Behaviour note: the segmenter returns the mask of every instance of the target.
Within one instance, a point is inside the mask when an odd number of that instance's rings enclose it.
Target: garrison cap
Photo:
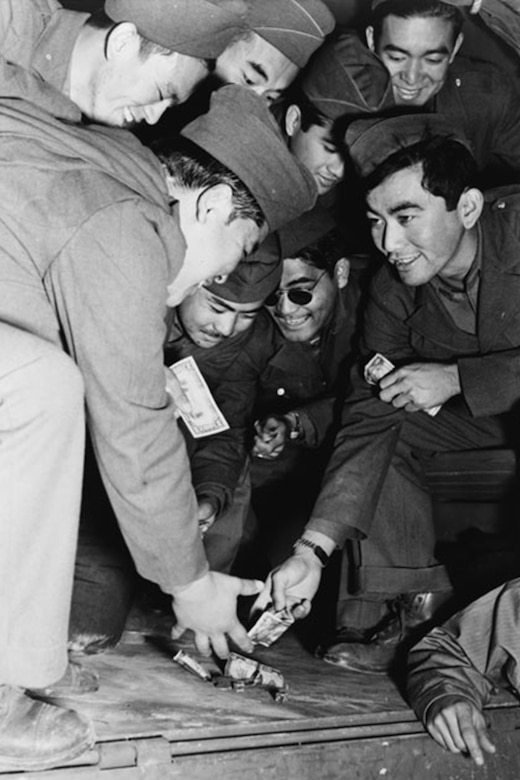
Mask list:
[[[312,210],[289,223],[281,228],[279,232],[281,247],[281,255],[283,259],[293,258],[297,258],[302,250],[315,243],[335,228],[335,224],[334,220],[328,211],[322,206],[318,204]]]
[[[335,28],[335,18],[322,0],[248,0],[249,11],[247,17],[249,27],[275,47],[300,68],[304,67],[313,53],[323,42],[326,36]]]
[[[260,246],[257,251],[248,256],[245,260],[241,261],[223,284],[213,283],[205,287],[213,293],[226,300],[238,303],[249,303],[264,300],[277,288],[281,279],[282,271],[280,242],[277,233],[271,233]]]
[[[350,125],[346,132],[345,139],[350,155],[359,174],[363,178],[369,175],[382,163],[393,154],[405,148],[435,136],[446,136],[462,144],[471,152],[471,147],[464,134],[445,118],[435,114],[404,114],[399,116],[361,120],[357,120]]]
[[[265,100],[243,86],[229,85],[217,90],[212,94],[209,112],[197,118],[181,130],[181,135],[198,145],[236,175],[248,189],[262,210],[270,230],[274,230],[312,208],[317,198],[316,184],[311,174],[289,151]]]
[[[301,85],[304,93],[317,110],[333,121],[341,116],[359,116],[380,113],[394,105],[390,76],[382,61],[352,32],[344,32],[328,40],[315,54],[304,72]]]
[[[104,11],[113,22],[131,22],[135,24],[140,35],[155,43],[182,54],[203,59],[216,59],[237,36],[244,35],[247,30],[245,19],[246,8],[244,0],[105,0]]]

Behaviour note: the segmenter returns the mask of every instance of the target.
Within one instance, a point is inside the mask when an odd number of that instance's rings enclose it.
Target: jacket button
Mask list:
[[[460,78],[456,78],[455,81],[455,83],[457,87],[461,87],[462,83],[462,82]]]
[[[281,387],[276,390],[276,394],[279,396],[283,396],[287,393],[286,392],[285,388]]]
[[[497,204],[497,208],[500,209],[505,209],[506,207],[506,202],[504,201],[499,201]]]

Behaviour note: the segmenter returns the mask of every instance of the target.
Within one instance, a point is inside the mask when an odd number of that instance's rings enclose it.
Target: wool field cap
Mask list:
[[[359,116],[382,112],[394,105],[390,75],[381,60],[352,32],[344,32],[328,40],[313,56],[303,75],[301,84],[302,90],[318,111],[333,121],[341,116]]]
[[[245,22],[246,7],[244,0],[105,0],[104,11],[113,22],[133,22],[141,36],[155,43],[182,54],[203,59],[216,59],[233,40],[245,34],[248,28]]]
[[[388,118],[382,117],[355,121],[347,129],[345,139],[350,155],[359,174],[363,178],[371,174],[378,166],[395,153],[405,148],[433,137],[444,136],[448,137],[464,146],[472,153],[471,145],[459,129],[454,129],[453,125],[445,118],[435,114],[405,114]]]
[[[275,47],[300,68],[304,67],[313,53],[323,42],[325,38],[335,28],[335,19],[328,7],[320,0],[248,0],[249,11],[247,17],[248,27]]]
[[[217,90],[212,94],[209,112],[198,117],[181,131],[181,135],[199,146],[234,173],[248,189],[262,210],[270,230],[274,230],[312,208],[317,198],[317,190],[313,176],[290,152],[272,115],[265,100],[243,86],[229,85]]]
[[[335,221],[327,210],[318,204],[312,210],[280,228],[279,232],[281,247],[281,255],[283,259],[293,258],[297,258],[301,251],[313,244],[330,232],[335,228]]]
[[[265,300],[278,286],[281,279],[282,271],[280,241],[276,233],[271,233],[256,251],[240,262],[224,283],[220,284],[215,282],[205,287],[216,295],[226,300],[238,303],[249,303]]]

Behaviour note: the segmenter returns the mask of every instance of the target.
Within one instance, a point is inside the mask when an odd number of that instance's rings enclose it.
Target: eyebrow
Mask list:
[[[268,81],[268,77],[267,73],[264,68],[261,64],[253,61],[248,61],[249,66],[256,72],[257,72],[264,81]]]
[[[411,55],[408,50],[398,46],[394,44],[388,43],[383,47],[383,51],[388,52],[395,52],[407,55]],[[442,54],[449,55],[450,51],[446,45],[439,46],[441,47],[424,51],[421,56],[428,56],[434,54]]]
[[[388,210],[392,216],[402,210],[413,209],[422,210],[422,207],[418,204],[412,201],[403,201],[397,204]]]
[[[307,276],[301,276],[289,282],[286,287],[280,289],[289,289],[295,286],[307,283],[311,283],[315,282],[317,277],[315,278],[305,277]]]
[[[253,309],[245,312],[244,311],[240,311],[234,308],[233,305],[216,295],[210,292],[210,301],[220,306],[225,309],[234,313],[245,314],[252,314],[257,312],[261,310],[263,303]]]

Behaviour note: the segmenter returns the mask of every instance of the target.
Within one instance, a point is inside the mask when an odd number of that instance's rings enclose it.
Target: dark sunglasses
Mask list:
[[[311,302],[314,296],[314,291],[317,285],[326,273],[325,269],[316,279],[310,288],[306,289],[295,288],[293,289],[279,289],[270,294],[265,301],[265,305],[273,307],[277,305],[279,298],[283,295],[287,295],[290,301],[296,305],[306,305]]]

